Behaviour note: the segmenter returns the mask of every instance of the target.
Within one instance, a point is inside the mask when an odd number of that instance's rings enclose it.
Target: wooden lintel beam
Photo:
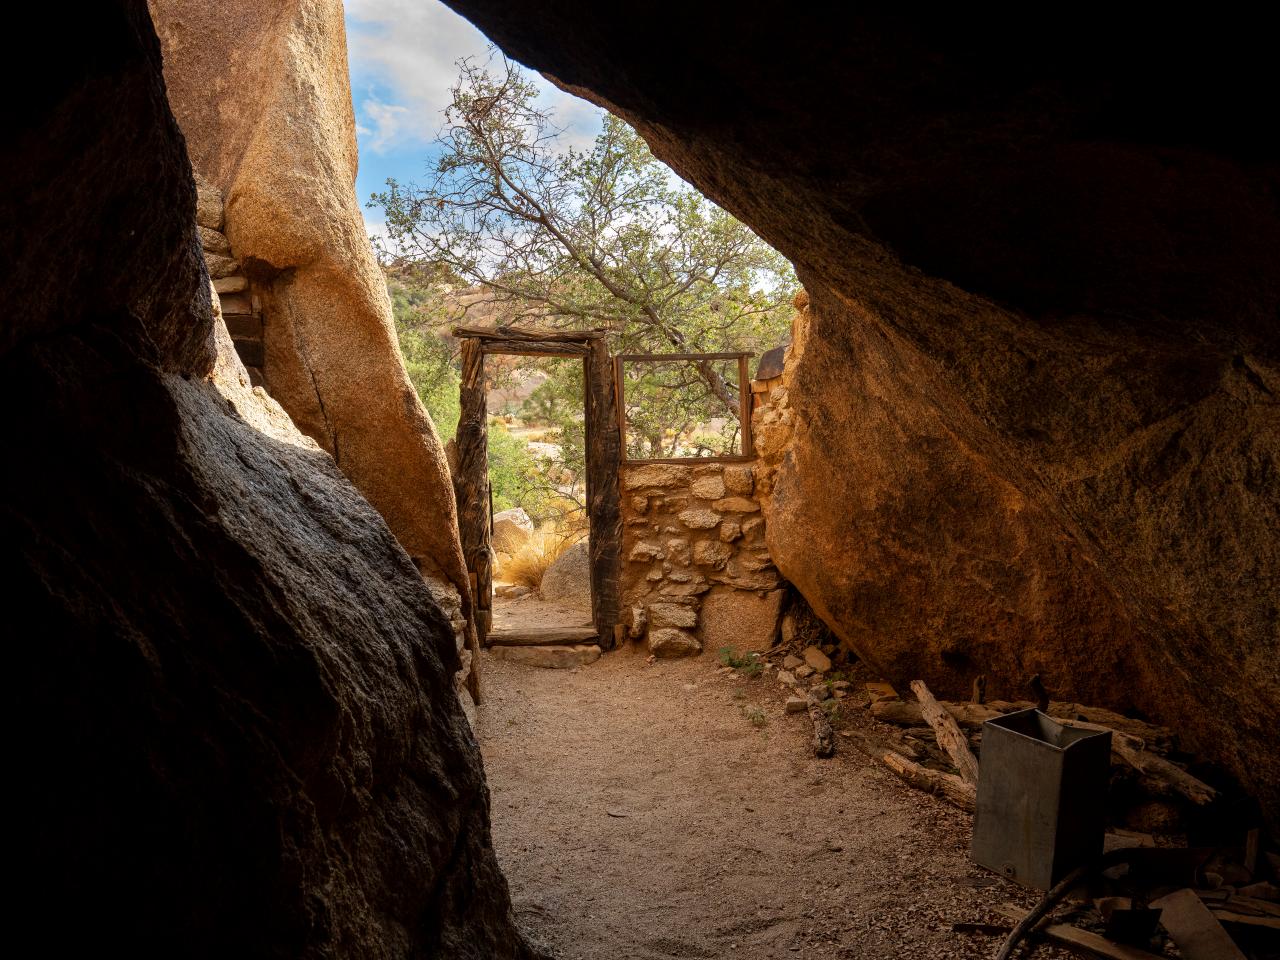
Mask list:
[[[473,338],[488,341],[540,341],[582,343],[603,339],[606,335],[605,330],[558,330],[528,327],[521,328],[505,326],[485,328],[460,327],[454,327],[452,333],[455,338],[466,339]]]

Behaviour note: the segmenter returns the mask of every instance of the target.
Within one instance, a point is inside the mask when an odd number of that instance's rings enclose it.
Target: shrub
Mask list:
[[[582,538],[580,531],[547,523],[541,529],[537,531],[513,554],[502,562],[496,573],[499,578],[510,583],[526,586],[535,590],[540,589],[543,577],[547,570],[563,552]]]

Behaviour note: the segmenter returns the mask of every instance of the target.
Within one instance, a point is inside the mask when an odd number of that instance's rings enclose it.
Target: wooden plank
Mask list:
[[[747,355],[738,357],[740,414],[740,454],[745,457],[753,457],[753,442],[751,420],[752,407],[753,403],[751,394],[747,386],[749,381]]]
[[[501,340],[514,341],[539,341],[585,343],[603,339],[608,333],[602,329],[584,330],[559,330],[531,327],[516,327],[501,325],[487,328],[455,327],[452,332],[453,336],[460,339],[472,338],[493,341]]]
[[[1184,888],[1152,902],[1151,907],[1161,909],[1161,923],[1174,941],[1185,960],[1245,960],[1245,956],[1217,920],[1192,889]]]
[[[487,619],[481,614],[487,609],[492,580],[489,544],[489,517],[486,390],[483,349],[478,341],[466,338],[461,345],[460,416],[455,440],[458,470],[454,480],[460,538],[473,596],[467,598],[479,645],[486,644]]]
[[[591,588],[593,621],[598,632],[602,649],[612,649],[615,641],[615,625],[621,622],[620,578],[622,542],[621,496],[619,486],[619,476],[622,457],[622,437],[619,426],[619,407],[610,373],[613,369],[605,340],[593,340],[585,364],[585,425],[588,516],[590,528]]]
[[[910,786],[939,797],[969,812],[976,810],[976,789],[957,776],[924,767],[903,756],[887,745],[862,731],[850,730],[843,732],[860,751],[870,758],[882,763]]]
[[[1280,919],[1271,917],[1260,917],[1238,913],[1227,909],[1211,908],[1211,912],[1215,918],[1221,922],[1235,923],[1248,926],[1254,926],[1276,930],[1280,930]]]
[[[970,749],[967,738],[951,715],[943,708],[921,680],[912,680],[909,686],[917,697],[923,717],[934,730],[938,743],[946,752],[959,771],[961,778],[975,787],[978,782],[979,769],[977,760]]]
[[[1136,947],[1115,943],[1099,935],[1065,924],[1052,924],[1035,929],[1035,933],[1061,944],[1110,960],[1163,960],[1160,956]],[[1016,921],[1020,921],[1027,912],[1015,905],[1006,903],[995,907],[995,911]]]
[[[896,700],[899,696],[897,692],[891,684],[885,681],[871,681],[864,684],[864,688],[869,696],[873,701],[884,698],[892,698]],[[919,723],[923,723],[922,716]]]
[[[501,646],[568,645],[598,641],[599,632],[594,626],[582,627],[499,627],[490,631],[488,637],[490,645]]]
[[[625,391],[622,361],[620,357],[614,357],[612,362],[615,390],[615,398],[616,412],[620,441],[620,461],[631,462],[627,458],[626,433],[627,429],[625,397]]]

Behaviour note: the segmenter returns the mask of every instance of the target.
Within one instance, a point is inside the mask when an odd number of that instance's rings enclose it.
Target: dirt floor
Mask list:
[[[829,761],[812,757],[808,715],[786,715],[777,680],[721,673],[713,656],[649,664],[639,652],[619,651],[575,671],[539,669],[485,658],[486,699],[480,710],[480,739],[492,794],[494,843],[511,885],[517,916],[533,941],[561,960],[651,958],[980,958],[994,956],[999,937],[951,933],[954,921],[999,921],[988,907],[1005,901],[1030,907],[1034,896],[972,864],[965,857],[971,818],[937,799],[911,790],[846,745]],[[1068,956],[1042,946],[1036,957]]]
[[[509,627],[534,628],[555,627],[579,627],[592,625],[590,607],[571,603],[542,600],[537,594],[532,593],[523,597],[511,599],[496,596],[493,601],[493,629],[501,629]]]

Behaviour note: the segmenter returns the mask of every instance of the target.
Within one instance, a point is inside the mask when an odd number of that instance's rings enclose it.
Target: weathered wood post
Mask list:
[[[589,341],[586,372],[587,394],[586,398],[587,496],[589,507],[592,613],[602,649],[611,649],[616,643],[615,626],[621,622],[619,587],[622,529],[620,503],[621,438],[613,372],[606,339],[600,337]]]
[[[484,647],[492,621],[491,599],[492,575],[490,547],[489,485],[487,447],[487,394],[485,380],[483,344],[479,339],[467,337],[461,343],[460,417],[456,434],[457,472],[455,487],[460,538],[472,592],[473,618],[479,644]]]

